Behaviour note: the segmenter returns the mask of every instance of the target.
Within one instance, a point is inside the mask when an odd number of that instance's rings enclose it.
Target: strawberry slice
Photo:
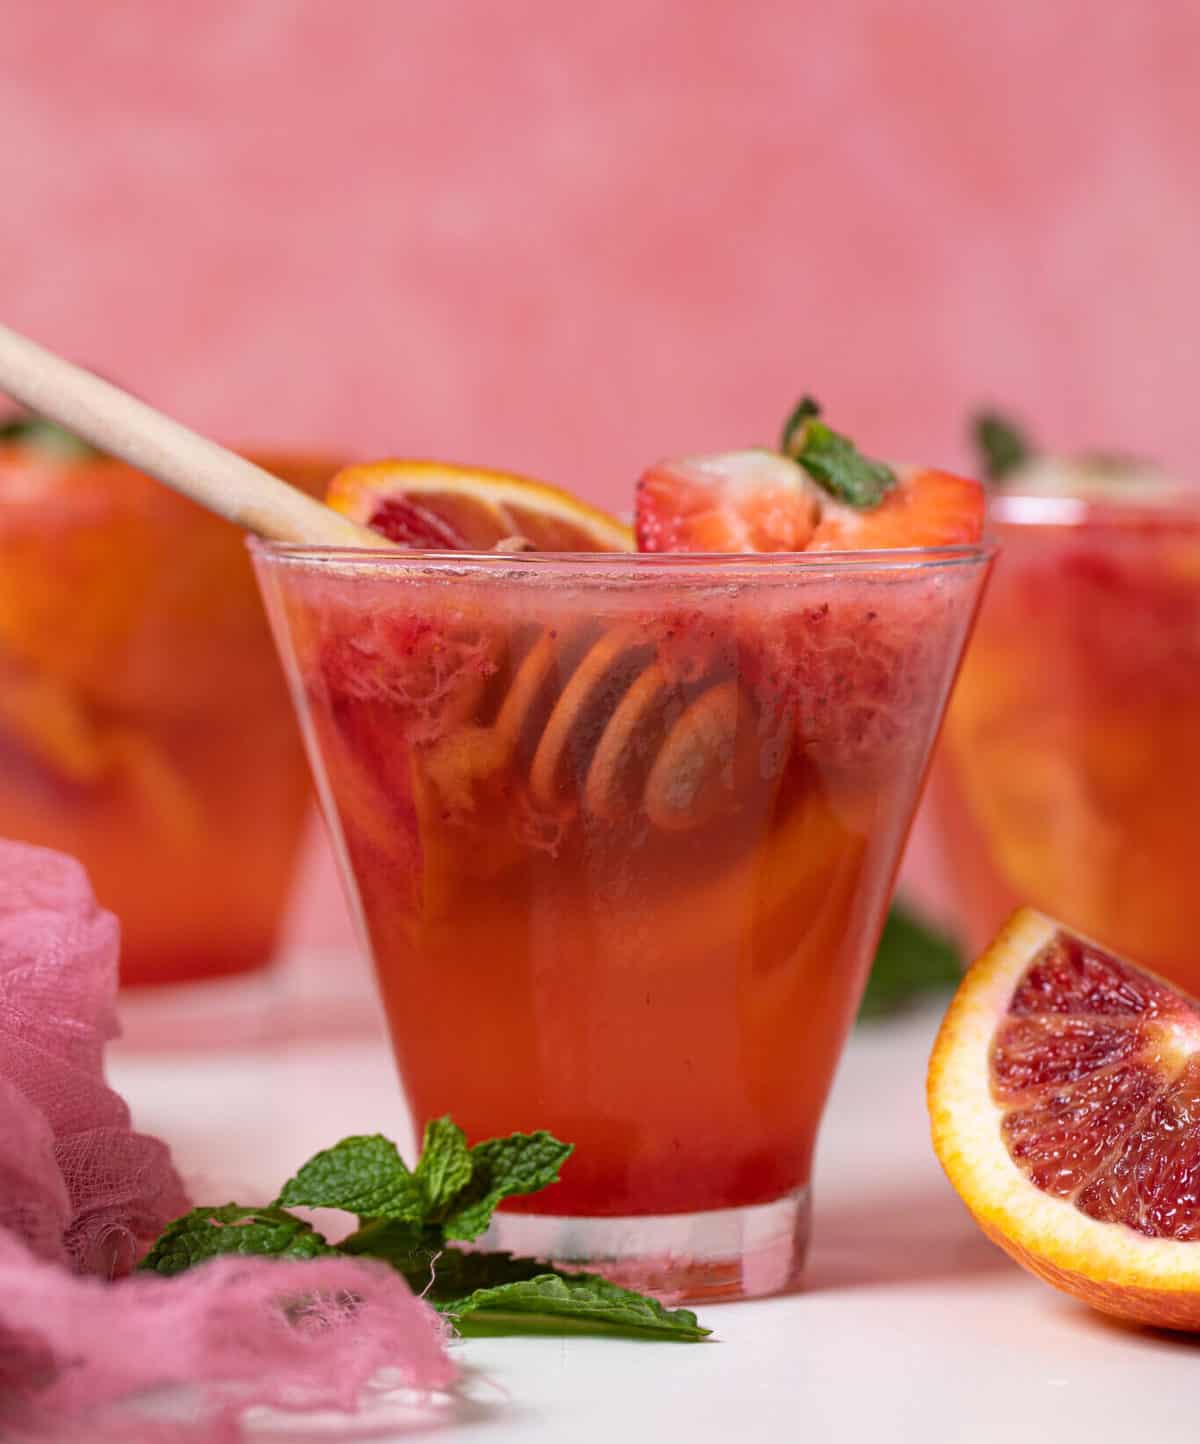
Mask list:
[[[933,469],[913,469],[900,472],[896,483],[874,507],[859,509],[829,500],[807,548],[814,551],[828,551],[950,546],[976,543],[982,534],[985,510],[984,491],[978,482]]]
[[[649,469],[637,483],[635,526],[638,548],[642,552],[730,552],[753,553],[804,550],[816,527],[820,508],[818,487],[791,458],[765,450],[748,450],[712,456],[661,462]]]

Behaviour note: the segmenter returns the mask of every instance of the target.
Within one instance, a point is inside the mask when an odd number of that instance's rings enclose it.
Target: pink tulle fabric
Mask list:
[[[387,1266],[340,1259],[301,1262],[224,1258],[172,1279],[125,1274],[165,1222],[189,1205],[164,1143],[133,1131],[128,1106],[103,1080],[103,1047],[116,1033],[117,923],[96,902],[80,865],[48,850],[0,841],[0,1437],[140,1441],[241,1439],[246,1410],[256,1404],[291,1410],[354,1410],[369,1383],[386,1370],[389,1383],[426,1396],[451,1384],[455,1375],[437,1315]]]

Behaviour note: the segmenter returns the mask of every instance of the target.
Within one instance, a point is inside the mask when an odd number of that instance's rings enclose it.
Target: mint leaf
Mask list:
[[[499,1251],[470,1251],[447,1247],[436,1254],[425,1257],[424,1279],[427,1286],[432,1271],[432,1284],[425,1295],[437,1308],[455,1309],[463,1299],[477,1291],[497,1288],[511,1283],[528,1281],[551,1271],[544,1262]],[[409,1282],[415,1286],[414,1280],[410,1277]]]
[[[427,1273],[429,1261],[441,1248],[441,1231],[410,1220],[366,1219],[358,1230],[342,1240],[338,1246],[341,1251],[355,1255],[367,1255],[385,1260],[402,1272],[407,1273],[411,1267]]]
[[[216,1208],[197,1208],[170,1223],[138,1265],[139,1269],[172,1276],[209,1259],[228,1254],[267,1256],[294,1259],[305,1259],[331,1255],[336,1252],[308,1223],[277,1207],[249,1208],[230,1203]]]
[[[889,911],[859,1013],[859,1020],[882,1017],[894,1012],[924,993],[952,989],[961,980],[963,960],[959,946],[951,937],[922,919],[910,906],[896,900]]]
[[[797,462],[830,494],[847,505],[867,509],[877,506],[884,496],[896,483],[895,473],[886,465],[862,455],[848,438],[833,431],[818,419],[822,409],[812,397],[804,396],[793,410],[783,430],[781,450]]]
[[[470,1149],[472,1172],[469,1184],[459,1195],[442,1223],[444,1238],[470,1241],[484,1232],[497,1205],[505,1197],[536,1192],[557,1181],[561,1166],[573,1151],[573,1145],[562,1143],[545,1130],[529,1134],[515,1133],[503,1138],[487,1140]]]
[[[793,448],[803,449],[803,433],[806,423],[821,414],[821,407],[812,397],[805,395],[800,400],[789,415],[783,427],[780,446],[781,452],[786,455],[794,455]]]
[[[838,500],[857,508],[868,509],[877,506],[897,478],[888,466],[861,455],[849,439],[832,431],[820,421],[810,421],[805,429],[805,445],[795,458],[811,476]]]
[[[398,1219],[422,1222],[425,1212],[420,1186],[401,1158],[395,1144],[381,1135],[351,1136],[311,1158],[284,1187],[275,1203],[283,1207],[332,1207],[356,1214],[365,1219]]]
[[[76,460],[96,458],[103,454],[83,439],[52,421],[34,414],[19,413],[0,421],[0,443],[15,444],[55,459]]]
[[[529,1279],[478,1289],[460,1300],[437,1305],[452,1318],[464,1336],[583,1333],[699,1342],[712,1332],[698,1324],[695,1314],[685,1309],[667,1310],[655,1300],[591,1275],[573,1276],[545,1272]]]
[[[469,1182],[473,1171],[472,1157],[462,1130],[448,1117],[431,1120],[426,1126],[421,1154],[415,1173],[429,1214],[435,1214],[448,1205]]]
[[[973,440],[982,458],[984,474],[990,481],[1000,481],[1030,460],[1035,453],[1026,433],[1012,421],[994,412],[979,412],[972,418],[971,429]]]

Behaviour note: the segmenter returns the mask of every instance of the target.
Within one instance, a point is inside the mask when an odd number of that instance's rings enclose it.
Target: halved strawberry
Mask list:
[[[784,426],[780,451],[761,449],[658,463],[641,478],[637,487],[636,532],[639,550],[653,552],[773,552],[861,550],[948,546],[979,541],[984,517],[984,495],[979,483],[931,469],[895,468],[861,453],[851,440],[820,421],[821,407],[806,395],[794,409]]]
[[[648,470],[637,483],[635,524],[638,548],[642,552],[739,552],[748,553],[804,550],[819,520],[819,488],[792,459],[766,450],[749,450],[719,455],[661,462]]]
[[[906,469],[898,473],[896,483],[875,506],[866,508],[851,507],[829,499],[822,509],[821,518],[807,549],[815,551],[842,551],[951,546],[979,542],[986,510],[983,487],[976,481],[933,469]]]
[[[864,550],[955,545],[979,541],[985,510],[983,489],[977,482],[934,470],[904,469],[877,505],[857,508],[835,500],[788,458],[770,452],[750,451],[658,463],[639,480],[637,491],[636,530],[639,550],[650,552],[745,552]]]

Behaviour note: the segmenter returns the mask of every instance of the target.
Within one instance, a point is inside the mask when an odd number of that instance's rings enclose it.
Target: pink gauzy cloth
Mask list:
[[[283,1261],[226,1257],[172,1279],[126,1274],[147,1243],[188,1204],[164,1143],[133,1131],[128,1106],[103,1080],[103,1046],[116,1035],[117,922],[97,905],[82,867],[49,850],[0,841],[0,1438],[236,1441],[249,1406],[353,1411],[368,1384],[386,1369],[390,1382],[427,1395],[455,1379],[438,1316],[387,1266],[348,1260]],[[152,1394],[157,1410],[142,1407]]]
[[[112,915],[98,908],[83,868],[72,860],[45,849],[0,841],[0,1223],[39,1256],[88,1274],[126,1273],[143,1245],[155,1236],[166,1220],[187,1209],[187,1200],[164,1143],[132,1131],[129,1109],[103,1079],[103,1047],[119,1032],[115,1007],[119,926]]]

